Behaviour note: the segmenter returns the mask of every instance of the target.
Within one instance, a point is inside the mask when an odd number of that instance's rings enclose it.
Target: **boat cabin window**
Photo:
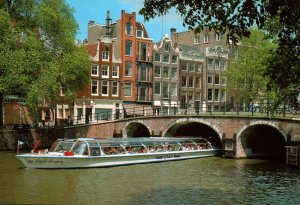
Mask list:
[[[71,150],[75,153],[73,154],[82,155],[88,155],[88,148],[86,143],[84,142],[78,141],[80,142],[77,142],[73,148],[73,150]]]
[[[98,147],[91,147],[90,150],[90,155],[93,156],[100,156],[101,154],[100,148]]]
[[[125,153],[125,151],[123,147],[119,146],[109,146],[107,147],[102,147],[103,152],[107,155],[123,154]]]
[[[61,152],[70,151],[70,150],[72,147],[74,143],[73,141],[57,141],[54,143],[53,144],[50,149],[50,152]]]

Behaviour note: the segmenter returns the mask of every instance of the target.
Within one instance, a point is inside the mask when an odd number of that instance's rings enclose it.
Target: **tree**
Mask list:
[[[264,72],[266,68],[266,61],[272,54],[269,50],[275,49],[276,45],[269,40],[264,32],[254,29],[250,29],[251,35],[249,38],[244,37],[241,42],[241,45],[238,46],[238,54],[235,60],[234,58],[231,63],[226,72],[227,83],[227,87],[228,93],[234,93],[236,98],[245,102],[248,103],[254,100],[261,101],[265,100],[269,94],[267,87],[269,79],[264,76]]]
[[[173,7],[181,14],[184,20],[184,25],[187,25],[189,29],[194,29],[197,33],[205,28],[214,29],[219,32],[228,34],[226,38],[234,43],[241,41],[242,37],[250,37],[250,27],[255,26],[259,29],[266,30],[271,38],[275,41],[277,41],[278,47],[273,51],[273,55],[269,57],[268,66],[264,73],[269,79],[268,87],[280,92],[290,90],[293,96],[299,96],[300,92],[300,71],[299,67],[300,55],[299,45],[300,41],[300,0],[249,0],[245,1],[239,0],[234,1],[232,0],[227,1],[221,0],[154,0],[145,0],[144,6],[139,12],[144,16],[146,20],[165,14]]]
[[[87,52],[82,46],[75,46],[75,36],[78,29],[78,26],[73,15],[73,9],[63,0],[0,0],[0,100],[2,105],[1,96],[22,90],[26,90],[26,94],[25,99],[27,104],[32,110],[36,110],[41,100],[46,100],[49,102],[55,102],[62,86],[67,91],[65,96],[74,98],[76,91],[82,88],[89,80],[88,72],[90,64]]]

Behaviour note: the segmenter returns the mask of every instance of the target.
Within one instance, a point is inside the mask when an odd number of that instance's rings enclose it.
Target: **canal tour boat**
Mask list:
[[[151,137],[149,138],[117,138],[105,139],[89,138],[67,139],[59,139],[55,141],[49,151],[45,150],[23,154],[17,154],[16,157],[28,168],[56,169],[61,168],[78,168],[107,167],[125,165],[147,163],[167,161],[179,160],[214,156],[220,154],[221,150],[212,146],[205,138],[171,138]]]

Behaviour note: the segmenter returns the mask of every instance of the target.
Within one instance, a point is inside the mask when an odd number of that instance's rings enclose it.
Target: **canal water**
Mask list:
[[[58,170],[48,170],[26,169],[14,156],[13,152],[0,152],[0,204],[76,204],[143,205],[157,205],[210,204],[222,205],[235,204],[286,204],[300,204],[300,169],[287,166],[281,163],[262,160],[246,159],[225,159],[216,157],[170,162],[103,168]]]

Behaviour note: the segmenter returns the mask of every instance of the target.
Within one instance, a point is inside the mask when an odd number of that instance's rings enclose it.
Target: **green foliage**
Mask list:
[[[78,29],[77,24],[73,16],[73,9],[68,6],[64,0],[20,0],[16,1],[10,0],[0,2],[0,93],[7,94],[25,89],[27,93],[26,98],[26,103],[31,109],[36,109],[39,103],[44,100],[54,104],[58,97],[61,87],[66,88],[67,92],[66,97],[75,98],[75,92],[83,88],[84,85],[89,82],[89,75],[87,75],[90,65],[88,54],[83,47],[75,45],[75,35]]]
[[[273,54],[269,51],[275,48],[275,44],[274,44],[268,39],[266,39],[266,35],[262,31],[250,29],[251,35],[249,38],[243,38],[241,45],[237,48],[239,48],[239,53],[236,59],[233,60],[228,69],[226,73],[228,79],[227,86],[229,93],[234,93],[236,98],[245,100],[249,102],[253,100],[266,99],[267,93],[270,91],[267,91],[267,86],[269,82],[269,78],[264,76],[264,72],[266,68],[266,60]]]

